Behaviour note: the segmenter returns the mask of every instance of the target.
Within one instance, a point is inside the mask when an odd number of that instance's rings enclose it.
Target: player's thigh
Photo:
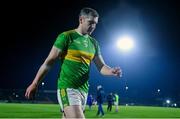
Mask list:
[[[80,91],[77,89],[68,88],[66,89],[58,89],[57,93],[58,99],[58,101],[60,105],[62,112],[66,106],[78,105],[81,106],[82,110],[84,110],[86,105],[87,97],[87,93]]]
[[[85,118],[83,112],[82,107],[78,105],[72,105],[70,106],[66,106],[64,109],[64,113],[66,118],[83,118],[81,119]]]

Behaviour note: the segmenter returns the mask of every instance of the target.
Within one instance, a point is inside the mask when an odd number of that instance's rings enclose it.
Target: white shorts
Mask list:
[[[114,102],[114,105],[117,106],[119,105],[118,102]]]
[[[65,89],[58,89],[57,92],[58,101],[61,108],[62,113],[64,111],[64,107],[74,105],[78,105],[82,106],[82,110],[84,110],[86,105],[87,97],[88,94],[85,92],[78,89],[69,88]]]

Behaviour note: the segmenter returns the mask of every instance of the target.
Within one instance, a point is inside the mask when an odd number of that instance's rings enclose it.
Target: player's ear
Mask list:
[[[79,19],[79,23],[81,24],[85,21],[86,17],[84,16],[80,16]]]
[[[83,16],[80,16],[79,19],[79,23],[82,24],[83,20]]]

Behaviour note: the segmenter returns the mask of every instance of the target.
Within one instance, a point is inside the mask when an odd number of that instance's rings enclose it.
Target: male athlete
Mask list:
[[[119,99],[119,97],[117,93],[114,94],[115,99],[114,103],[116,111],[117,113],[118,111]]]
[[[98,69],[102,75],[121,76],[121,71],[119,67],[112,68],[106,65],[101,55],[99,46],[96,40],[89,35],[95,30],[99,15],[98,15],[97,11],[91,8],[84,8],[80,11],[79,18],[79,24],[78,28],[61,33],[57,38],[48,56],[44,62],[41,66],[36,75],[35,78],[31,84],[27,89],[25,94],[26,98],[31,99],[35,93],[37,89],[39,84],[53,65],[55,61],[60,59],[61,63],[61,66],[58,79],[58,87],[57,94],[59,103],[62,110],[65,118],[85,118],[83,112],[84,108],[85,108],[88,90],[88,81],[89,77],[90,65],[91,61],[94,61]]]

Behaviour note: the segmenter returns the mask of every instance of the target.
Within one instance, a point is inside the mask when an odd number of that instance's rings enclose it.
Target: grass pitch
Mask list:
[[[157,107],[137,106],[120,106],[119,108],[119,112],[115,112],[115,108],[113,106],[112,112],[107,112],[106,110],[107,106],[105,105],[102,107],[104,108],[105,116],[103,117],[98,117],[96,116],[97,110],[97,106],[93,106],[92,109],[93,110],[89,110],[87,106],[86,108],[86,112],[85,114],[86,118],[180,118],[180,108],[173,108],[161,107]],[[60,118],[62,114],[60,113],[60,109],[58,104],[22,104],[4,103],[0,103],[0,118]]]

